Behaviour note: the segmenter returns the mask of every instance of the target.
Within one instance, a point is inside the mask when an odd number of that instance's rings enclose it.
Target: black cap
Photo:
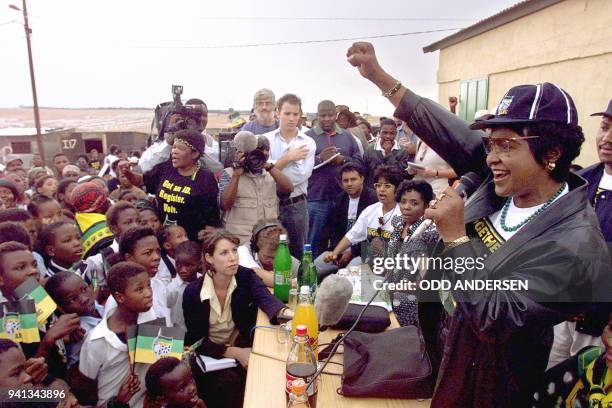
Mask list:
[[[541,84],[531,85],[521,85],[511,88],[504,96],[500,102],[494,114],[484,115],[469,126],[473,129],[481,129],[493,127],[501,127],[505,125],[537,123],[542,122],[554,122],[574,126],[578,123],[576,107],[570,95],[555,84],[546,82]]]
[[[589,116],[605,116],[611,118],[612,116],[612,99],[610,99],[606,111],[594,113]]]

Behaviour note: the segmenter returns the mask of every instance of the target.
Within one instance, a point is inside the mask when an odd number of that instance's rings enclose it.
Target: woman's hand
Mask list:
[[[234,347],[233,354],[235,359],[246,369],[248,366],[249,359],[251,351],[251,348],[244,348]]]
[[[436,225],[438,231],[442,237],[444,242],[450,242],[467,235],[465,226],[464,215],[464,202],[462,197],[454,191],[451,187],[447,187],[436,202],[432,203],[437,200],[432,200],[430,207],[425,210],[424,218],[432,219]]]
[[[380,66],[377,59],[373,45],[366,42],[357,42],[352,45],[347,52],[347,59],[350,64],[358,68],[359,72],[363,77],[372,81],[379,75],[384,72]]]

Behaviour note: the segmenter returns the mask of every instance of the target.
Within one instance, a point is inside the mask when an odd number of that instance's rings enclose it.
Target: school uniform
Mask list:
[[[98,406],[117,395],[121,385],[130,373],[130,365],[125,335],[122,339],[108,327],[108,319],[114,312],[114,308],[107,313],[96,327],[89,332],[83,343],[80,354],[79,371],[89,379],[97,380],[98,392]],[[141,383],[140,390],[133,396],[129,402],[130,407],[142,407],[146,390],[144,386],[144,379],[149,365],[137,363],[134,366],[134,374],[139,376]],[[141,313],[138,319],[138,324],[150,321],[151,314]]]

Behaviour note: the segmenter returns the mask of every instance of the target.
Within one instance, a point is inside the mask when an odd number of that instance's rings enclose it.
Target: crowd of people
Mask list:
[[[604,370],[612,368],[612,286],[609,244],[612,240],[612,130],[612,103],[599,115],[601,122],[597,135],[583,135],[571,96],[554,84],[520,85],[509,90],[495,111],[467,123],[455,115],[456,97],[447,108],[413,93],[382,69],[370,44],[357,42],[348,51],[348,60],[396,106],[394,114],[373,124],[345,106],[321,99],[313,122],[304,122],[301,98],[291,93],[277,98],[269,88],[255,92],[252,119],[234,136],[236,150],[229,167],[221,165],[218,141],[206,132],[208,109],[201,99],[188,100],[201,114],[196,126],[182,126],[182,114],[170,111],[158,122],[160,138],[142,152],[125,152],[113,145],[105,156],[94,148],[72,162],[60,152],[46,162],[36,153],[29,163],[17,155],[7,158],[0,180],[0,302],[20,300],[15,290],[32,277],[41,284],[59,307],[39,328],[40,342],[26,344],[0,338],[1,387],[40,385],[66,390],[61,406],[242,407],[256,316],[260,308],[273,324],[292,317],[292,311],[270,293],[274,283],[274,255],[282,234],[287,236],[295,278],[305,244],[311,244],[319,281],[343,268],[363,264],[366,257],[411,254],[433,257],[484,259],[484,269],[466,268],[461,274],[438,270],[388,270],[397,279],[527,279],[529,291],[439,291],[391,292],[399,325],[416,325],[422,332],[436,384],[432,407],[556,406],[560,400],[586,407],[591,401],[610,401],[612,378]],[[126,332],[131,326],[161,319],[164,324],[185,329],[185,345],[208,357],[236,359],[238,366],[206,373],[194,362],[165,357],[151,365],[129,362]],[[600,162],[576,173],[570,170],[586,137],[595,137]],[[467,203],[452,187],[466,173],[475,172],[482,181]],[[419,227],[428,219],[434,221],[424,229]]]

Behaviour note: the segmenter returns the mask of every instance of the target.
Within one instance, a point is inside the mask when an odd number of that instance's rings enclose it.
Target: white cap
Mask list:
[[[310,293],[310,287],[307,285],[302,285],[300,289],[300,294],[303,295],[309,295]]]
[[[280,234],[279,239],[281,241],[286,241],[287,239],[287,235],[285,234]]]

